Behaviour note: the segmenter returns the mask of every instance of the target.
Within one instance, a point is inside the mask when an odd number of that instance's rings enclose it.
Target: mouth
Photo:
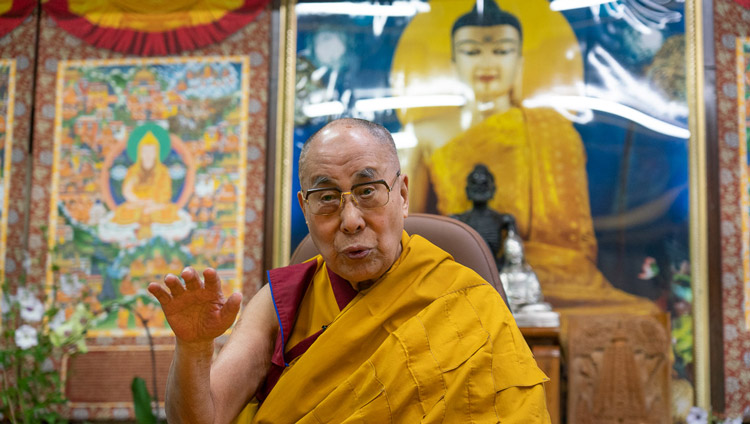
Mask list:
[[[484,83],[488,83],[496,79],[496,77],[492,75],[482,75],[478,77],[479,81],[480,81]]]
[[[368,256],[372,249],[362,246],[353,246],[346,248],[342,252],[346,258],[355,260],[358,259],[362,259]]]

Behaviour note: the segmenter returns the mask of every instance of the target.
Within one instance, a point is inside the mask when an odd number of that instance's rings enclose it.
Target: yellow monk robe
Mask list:
[[[512,214],[516,219],[519,232],[524,241],[526,259],[538,276],[545,300],[561,313],[657,313],[659,309],[650,301],[615,289],[596,267],[597,247],[590,210],[584,148],[579,135],[570,122],[553,110],[513,108],[505,112],[494,115],[451,140],[433,153],[428,163],[432,183],[438,199],[438,208],[441,214],[458,214],[471,209],[472,205],[465,195],[465,180],[475,165],[482,162],[494,174],[497,191],[488,206],[500,212]]]
[[[542,383],[548,380],[537,366],[507,307],[495,289],[473,271],[457,263],[445,252],[419,236],[410,237],[404,232],[402,239],[403,253],[391,269],[369,289],[358,293],[350,287],[352,299],[344,305],[332,279],[341,278],[328,271],[320,256],[314,258],[312,282],[301,300],[290,336],[281,336],[287,353],[295,349],[290,346],[327,326],[306,352],[288,364],[253,419],[253,423],[322,422],[472,422],[549,423]],[[281,299],[284,281],[274,281],[274,274],[269,273],[272,292],[282,322],[289,320],[281,310],[288,299]]]

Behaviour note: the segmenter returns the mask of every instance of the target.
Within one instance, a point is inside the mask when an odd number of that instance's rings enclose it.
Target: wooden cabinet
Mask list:
[[[549,382],[545,384],[545,388],[547,399],[547,404],[552,424],[559,424],[561,421],[561,390],[562,386],[561,377],[561,356],[558,327],[521,327],[520,329],[533,353],[540,368],[550,378]]]

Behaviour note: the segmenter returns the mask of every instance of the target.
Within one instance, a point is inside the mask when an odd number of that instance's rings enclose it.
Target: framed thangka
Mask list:
[[[690,246],[700,221],[691,217],[691,202],[702,197],[696,185],[700,167],[689,168],[691,148],[701,152],[702,135],[691,131],[701,93],[689,90],[690,73],[697,68],[695,2],[618,0],[580,8],[572,2],[540,0],[435,0],[355,2],[342,5],[299,0],[295,6],[296,56],[289,59],[297,73],[286,82],[295,101],[285,118],[294,125],[285,141],[290,153],[282,158],[290,164],[288,201],[291,220],[278,228],[292,250],[308,232],[295,196],[299,187],[296,165],[303,142],[329,121],[341,117],[365,118],[382,124],[393,133],[403,170],[409,177],[410,211],[459,216],[472,213],[476,206],[466,194],[467,179],[477,165],[485,165],[495,186],[487,205],[496,212],[513,215],[526,249],[526,258],[539,277],[545,299],[563,315],[581,314],[630,313],[671,315],[675,383],[681,403],[707,406],[707,358],[696,350],[695,328],[705,337],[706,310],[693,295],[696,268]],[[289,253],[280,248],[275,254],[285,259]]]
[[[247,111],[249,64],[247,57],[200,57],[185,58],[60,61],[58,68],[52,195],[48,234],[53,260],[48,261],[47,284],[56,279],[60,287],[56,294],[68,315],[76,306],[67,302],[84,292],[94,311],[113,303],[130,303],[130,309],[122,308],[97,324],[91,335],[140,335],[140,318],[147,318],[152,334],[171,334],[157,301],[144,290],[150,281],[160,281],[166,273],[179,273],[186,265],[217,268],[227,294],[241,289],[243,246]]]
[[[5,277],[5,260],[7,243],[8,219],[7,214],[10,190],[11,162],[13,139],[13,125],[15,90],[15,60],[0,59],[0,283]]]
[[[746,330],[750,330],[750,168],[750,108],[748,104],[750,97],[750,38],[737,38],[736,54],[737,58],[737,105],[739,140],[740,175],[742,218],[742,261],[743,265],[744,321]]]

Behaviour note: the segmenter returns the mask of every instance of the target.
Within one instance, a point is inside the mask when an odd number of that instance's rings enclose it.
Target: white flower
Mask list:
[[[23,288],[19,288],[17,292],[17,301],[19,302],[21,318],[28,322],[37,322],[41,320],[44,314],[44,306],[40,300],[31,292]]]
[[[27,322],[39,322],[42,318],[44,314],[45,309],[43,303],[34,297],[29,299],[25,302],[21,303],[20,314],[22,319]]]
[[[690,410],[686,418],[686,424],[708,424],[708,413],[703,409],[699,407],[693,406]]]
[[[737,417],[735,418],[726,418],[723,422],[722,420],[722,424],[742,424],[742,417]]]
[[[19,302],[23,302],[24,299],[27,299],[34,296],[31,292],[27,290],[23,287],[19,287],[17,290],[16,295],[15,297],[11,296],[13,299],[11,300],[16,300]]]
[[[35,346],[38,344],[37,335],[37,331],[34,327],[24,324],[17,329],[15,333],[15,342],[18,347],[24,350]]]

